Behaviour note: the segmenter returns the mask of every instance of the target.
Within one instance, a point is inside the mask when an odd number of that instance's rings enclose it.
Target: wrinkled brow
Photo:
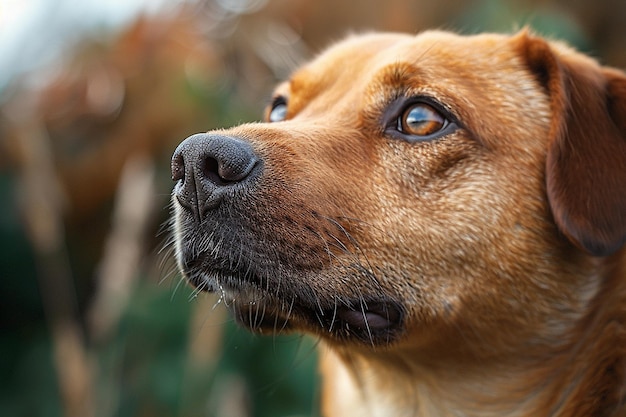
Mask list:
[[[365,92],[366,96],[376,102],[389,101],[400,96],[405,95],[410,88],[414,88],[423,78],[423,72],[419,68],[412,64],[404,62],[395,62],[373,70],[373,74]]]

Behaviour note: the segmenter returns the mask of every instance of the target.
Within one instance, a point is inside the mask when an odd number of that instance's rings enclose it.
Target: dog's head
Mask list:
[[[485,35],[466,37],[430,31],[418,36],[379,34],[352,37],[332,47],[277,88],[264,122],[191,136],[178,147],[172,161],[177,261],[186,278],[201,289],[219,292],[241,323],[256,331],[302,330],[318,335],[333,343],[355,346],[445,346],[462,332],[466,341],[488,340],[494,349],[533,334],[536,341],[576,314],[589,297],[594,256],[606,256],[622,247],[626,234],[626,79],[621,72],[606,69],[569,49],[523,32],[515,36]]]

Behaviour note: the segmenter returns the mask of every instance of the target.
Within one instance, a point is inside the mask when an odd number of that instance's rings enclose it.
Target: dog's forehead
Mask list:
[[[310,90],[319,92],[333,85],[347,83],[355,90],[359,87],[358,82],[367,83],[390,67],[408,65],[418,68],[425,73],[441,74],[446,72],[463,76],[460,72],[487,72],[491,67],[505,64],[515,64],[515,51],[506,35],[491,34],[487,35],[463,36],[446,32],[430,31],[415,36],[391,33],[382,33],[352,36],[334,45],[297,71],[288,82],[279,87],[279,93],[288,91],[293,94],[305,94]]]
[[[388,33],[378,33],[365,35],[352,36],[329,47],[311,61],[300,68],[285,82],[277,88],[278,94],[297,93],[303,94],[308,90],[322,91],[330,84],[335,83],[339,78],[346,77],[350,79],[352,85],[359,81],[364,79],[362,72],[371,68],[373,62],[380,60],[380,54],[403,42],[411,41],[413,37],[409,35]]]
[[[486,59],[494,60],[499,59],[505,60],[509,59],[509,37],[505,35],[493,34],[485,34],[470,36],[464,36],[446,32],[430,31],[415,36],[400,34],[374,34],[351,37],[331,47],[308,65],[305,69],[326,71],[333,67],[345,67],[349,65],[352,69],[360,69],[353,63],[360,63],[364,65],[363,69],[369,68],[401,61],[417,64],[427,64],[432,61],[446,60],[444,62],[453,62],[463,58],[464,64],[470,64],[474,61],[480,62]]]

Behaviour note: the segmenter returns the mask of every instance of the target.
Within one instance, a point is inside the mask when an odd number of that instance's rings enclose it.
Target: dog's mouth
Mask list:
[[[352,300],[355,305],[343,305],[326,308],[322,307],[312,307],[301,304],[290,304],[288,308],[276,308],[281,302],[276,303],[264,301],[248,303],[239,303],[235,301],[232,305],[232,309],[237,322],[241,325],[255,332],[262,333],[278,333],[296,330],[309,331],[323,337],[340,342],[354,341],[371,345],[385,345],[391,343],[399,335],[402,316],[402,311],[398,303],[384,299],[374,301]]]
[[[265,334],[298,331],[310,332],[330,340],[341,342],[355,342],[370,345],[387,345],[393,342],[401,332],[404,313],[401,303],[386,295],[365,295],[358,297],[348,297],[331,294],[315,294],[295,288],[284,280],[281,288],[277,289],[272,283],[247,269],[245,275],[239,272],[197,267],[202,263],[196,260],[192,268],[186,268],[186,276],[190,283],[203,291],[218,293],[221,301],[230,308],[236,321],[242,326],[254,332]],[[275,277],[276,282],[280,282],[281,277]]]

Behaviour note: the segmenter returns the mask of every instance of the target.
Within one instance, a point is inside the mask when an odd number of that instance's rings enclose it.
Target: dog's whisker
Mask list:
[[[182,285],[186,284],[186,280],[185,278],[181,276],[178,281],[178,282],[173,290],[171,295],[170,297],[170,301],[173,301],[174,299],[174,298],[181,287]]]
[[[352,254],[352,252],[348,248],[339,238],[334,235],[330,233],[328,235],[330,236],[333,241],[332,245],[337,248],[341,250],[345,253],[348,254]]]
[[[332,333],[337,317],[337,310],[338,306],[337,299],[338,297],[335,295],[333,298],[334,301],[333,306],[333,313],[330,323],[329,330],[328,328],[329,333]]]
[[[320,326],[320,328],[325,329],[325,325],[322,315],[321,317],[319,313],[316,309],[314,313],[314,314]]]
[[[197,285],[191,293],[188,298],[188,301],[192,301],[197,298],[200,294],[201,293],[206,290],[207,286],[207,285],[206,281],[202,280],[202,282]]]
[[[359,288],[359,305],[363,319],[364,324],[366,328],[367,333],[371,347],[375,349],[375,345],[374,341],[368,320],[368,316],[367,313],[368,309],[367,302]]]
[[[279,318],[280,317],[278,314],[274,314],[273,321],[273,331],[272,335],[273,339],[273,342],[275,342],[275,338],[281,333],[281,331],[278,326]],[[282,306],[280,307],[284,309],[284,307]]]
[[[289,322],[291,318],[295,302],[295,297],[296,296],[292,297],[291,301],[285,315],[282,326],[279,330],[279,332],[283,332],[289,323]]]
[[[224,300],[224,295],[220,293],[215,302],[211,308],[212,312],[213,311],[218,308],[218,307]]]
[[[317,306],[322,317],[325,315],[324,310],[324,309],[321,304],[320,301],[319,297],[315,296]]]
[[[179,269],[176,265],[166,265],[164,264],[162,269],[160,273],[160,278],[157,283],[158,286],[164,285],[166,281],[167,282],[172,281],[176,278],[182,279]]]
[[[247,309],[249,317],[248,319],[250,324],[250,328],[257,331],[261,331],[263,326],[262,325],[265,318],[265,306],[260,303],[254,300],[251,305],[249,301]]]
[[[362,249],[358,242],[346,229],[339,221],[329,217],[324,218],[335,225],[348,239],[355,248],[356,252],[354,256],[355,261],[354,265],[369,278],[380,288],[383,288],[379,280],[374,273],[374,269],[366,253]],[[368,268],[361,267],[360,257],[362,257]],[[347,253],[353,253],[346,248],[343,244]],[[356,221],[366,224],[366,223],[356,219],[351,220]],[[331,236],[338,241],[340,240],[333,236]],[[344,220],[349,218],[344,216]]]
[[[337,259],[336,255],[333,253],[329,246],[327,241],[326,240],[319,232],[315,231],[313,231],[315,234],[320,240],[324,246],[325,248],[325,253],[328,255],[329,259],[329,263],[332,264],[334,259]]]

